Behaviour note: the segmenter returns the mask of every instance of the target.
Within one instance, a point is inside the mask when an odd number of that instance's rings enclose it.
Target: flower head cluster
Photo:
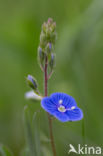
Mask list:
[[[81,109],[77,107],[76,100],[75,102],[74,98],[64,93],[54,93],[49,97],[44,97],[41,102],[41,105],[44,109],[45,110],[52,115],[62,122],[71,121],[77,121],[82,119],[83,117],[83,113]]]
[[[54,61],[54,56],[55,58],[54,51],[54,47],[56,39],[56,23],[51,19],[53,18],[49,18],[48,21],[43,23],[41,32],[40,37],[40,41],[38,51],[38,57],[40,66],[42,69],[43,70],[45,63],[46,57],[48,61],[49,62],[47,62],[50,68],[50,70],[53,70],[55,64]],[[52,67],[51,65],[52,63]]]
[[[47,22],[44,22],[42,26],[42,30],[40,36],[40,46],[45,53],[46,51],[46,49],[51,50],[53,44],[55,44],[56,36],[56,24],[53,20],[52,18],[49,18]]]

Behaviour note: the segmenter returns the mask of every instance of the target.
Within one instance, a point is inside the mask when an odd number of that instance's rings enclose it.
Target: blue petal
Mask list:
[[[56,118],[62,122],[66,122],[70,120],[68,114],[57,111],[56,111],[54,115]]]
[[[71,108],[73,106],[77,107],[77,105],[75,99],[71,96],[70,95],[67,101],[64,105],[66,108]]]
[[[71,122],[72,121],[77,121],[82,119],[83,117],[83,113],[81,109],[77,107],[75,108],[77,109],[71,110],[66,111],[66,113],[68,116]]]
[[[63,93],[52,93],[54,94],[50,94],[52,95],[50,96],[55,103],[58,104],[59,102],[59,100],[63,100],[63,101],[62,105],[66,107],[67,108],[72,108],[70,107],[75,106],[76,108],[77,105],[75,99],[71,96],[67,94]]]
[[[82,119],[83,118],[83,114],[82,110],[78,108],[74,98],[64,93],[54,93],[49,97],[44,97],[41,101],[41,106],[49,113],[54,116],[59,120],[62,122],[71,121],[77,121]],[[71,109],[71,110],[67,110],[66,112],[62,112],[58,111],[58,105],[60,105],[59,102],[61,100],[63,101],[62,104],[66,109]],[[72,109],[71,108],[72,106],[76,107],[76,108],[72,110]]]
[[[54,114],[57,109],[57,107],[55,103],[53,103],[49,97],[44,97],[41,102],[41,106],[48,112],[52,115],[54,115]]]

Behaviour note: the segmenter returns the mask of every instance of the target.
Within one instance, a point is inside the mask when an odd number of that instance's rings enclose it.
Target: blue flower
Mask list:
[[[81,109],[77,107],[77,105],[74,98],[64,93],[54,93],[49,97],[44,97],[41,101],[41,105],[46,112],[47,110],[47,112],[55,117],[62,122],[71,121],[77,121],[82,119],[83,117],[83,113]]]

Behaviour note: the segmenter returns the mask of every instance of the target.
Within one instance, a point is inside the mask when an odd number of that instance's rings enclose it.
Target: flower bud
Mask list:
[[[44,60],[45,56],[45,55],[41,47],[39,47],[38,50],[38,55],[40,63],[42,64]]]
[[[42,70],[44,67],[45,54],[40,46],[38,49],[38,58],[39,64]]]
[[[47,25],[45,21],[43,25],[42,24],[42,29],[44,33],[46,33]]]
[[[29,99],[32,100],[37,100],[35,101],[39,100],[42,100],[43,97],[42,96],[38,94],[33,91],[30,91],[25,93],[25,98],[29,100]]]
[[[53,19],[52,18],[48,18],[48,22],[47,20],[48,25],[51,25],[53,23]]]
[[[56,28],[56,22],[53,22],[53,23],[51,27],[51,31],[54,32]]]
[[[39,62],[42,69],[43,71],[44,69],[45,59],[47,56],[47,60],[48,64],[49,64],[49,62],[52,69],[55,63],[54,62],[54,57],[55,57],[53,53],[51,56],[52,51],[53,52],[55,44],[56,38],[56,24],[53,20],[52,18],[49,18],[46,23],[45,21],[44,24],[43,23],[42,28],[40,36],[40,41],[38,50]]]
[[[27,80],[28,85],[34,90],[37,91],[38,89],[37,83],[34,77],[30,75],[28,75]]]
[[[53,32],[51,35],[51,40],[54,45],[56,40],[57,35],[56,32]]]
[[[50,43],[48,43],[46,47],[46,52],[47,54],[51,52],[52,50],[52,44]]]
[[[41,31],[40,40],[40,45],[43,47],[45,47],[46,43],[46,35],[42,32]]]
[[[56,24],[53,20],[52,18],[49,18],[47,22],[44,22],[43,26],[42,24],[42,29],[40,37],[40,46],[45,49],[47,44],[49,43],[47,42],[52,42],[53,40],[53,44],[55,44],[55,40],[56,36],[55,38],[56,34]]]
[[[51,53],[51,58],[49,64],[50,68],[52,69],[50,70],[53,70],[55,66],[55,54],[53,53]]]

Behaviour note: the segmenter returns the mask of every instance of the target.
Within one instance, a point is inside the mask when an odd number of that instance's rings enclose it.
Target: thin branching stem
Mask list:
[[[49,80],[51,76],[53,73],[53,72],[52,70],[48,76],[48,80]]]
[[[51,143],[53,154],[53,156],[56,156],[56,150],[54,141],[53,132],[52,123],[52,119],[50,115],[49,114],[50,113],[47,113],[48,115],[49,126],[49,130]],[[47,64],[48,61],[46,56],[45,63],[44,76],[44,90],[45,94],[44,92],[45,96],[48,96],[48,72],[47,74],[48,62]]]

